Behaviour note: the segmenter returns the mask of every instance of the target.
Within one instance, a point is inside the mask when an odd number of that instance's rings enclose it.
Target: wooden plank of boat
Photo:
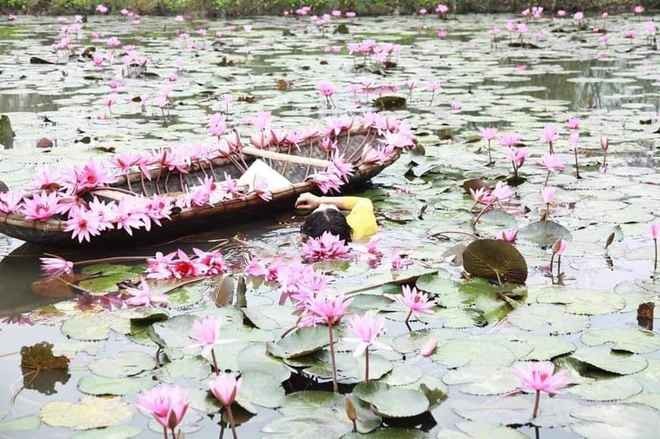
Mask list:
[[[328,168],[331,162],[327,160],[310,157],[305,157],[287,154],[268,150],[260,149],[253,147],[242,147],[242,153],[250,156],[286,162],[313,166],[324,169]]]

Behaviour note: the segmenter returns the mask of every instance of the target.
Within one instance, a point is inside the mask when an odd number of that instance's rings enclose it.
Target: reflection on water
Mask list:
[[[26,93],[13,94],[5,93],[0,93],[0,113],[10,113],[31,112],[33,113],[49,111],[57,111],[59,107],[54,103],[55,96],[40,94],[32,92],[28,92]]]

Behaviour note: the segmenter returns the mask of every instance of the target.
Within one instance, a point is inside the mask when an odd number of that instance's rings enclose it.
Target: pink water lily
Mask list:
[[[49,278],[55,278],[64,275],[73,274],[74,263],[63,258],[59,257],[42,257],[40,259],[42,272]]]
[[[559,172],[564,171],[565,167],[564,163],[558,155],[550,153],[551,154],[545,154],[543,158],[542,165],[547,171],[547,175],[545,181],[544,186],[547,186],[549,179],[551,173],[555,172]]]
[[[91,211],[80,209],[75,209],[70,212],[70,217],[66,222],[64,230],[68,232],[72,232],[72,239],[77,239],[81,243],[84,241],[90,241],[91,237],[99,235],[101,232],[100,227],[100,223],[97,216]]]
[[[353,316],[349,321],[348,328],[353,337],[345,339],[350,342],[356,342],[353,356],[357,357],[365,354],[365,382],[369,382],[369,348],[373,347],[376,348],[391,350],[390,347],[377,341],[378,336],[383,332],[385,321],[383,317],[378,316],[368,313],[364,313],[366,314]]]
[[[46,221],[56,214],[60,197],[56,192],[47,193],[43,192],[41,193],[36,193],[30,198],[25,199],[23,203],[23,213],[26,219],[33,221]]]
[[[402,285],[402,295],[392,296],[395,301],[406,308],[408,311],[405,321],[407,325],[411,317],[418,317],[424,314],[433,314],[432,308],[435,306],[435,302],[425,293],[418,291],[415,287],[411,287],[407,285]]]
[[[149,306],[164,305],[170,301],[167,296],[161,292],[152,290],[148,283],[145,279],[142,279],[138,287],[136,288],[127,288],[125,291],[131,296],[124,302],[128,305],[133,306]]]
[[[164,438],[167,439],[167,432],[169,429],[172,433],[172,437],[176,437],[175,429],[180,425],[188,410],[190,404],[187,392],[177,386],[162,384],[152,389],[144,392],[139,395],[136,402],[137,408],[142,412],[153,417],[163,428],[164,434]]]
[[[555,372],[555,367],[553,363],[549,362],[533,362],[517,367],[513,369],[514,374],[520,379],[520,390],[536,394],[532,418],[536,418],[538,415],[540,396],[542,392],[551,395],[557,394],[562,389],[570,382],[565,371]]]
[[[562,274],[561,271],[561,257],[565,252],[567,248],[567,241],[560,239],[553,244],[552,249],[552,254],[550,263],[550,267],[553,284],[555,281],[553,273],[554,267],[554,262],[555,256],[557,259],[557,282],[561,281]]]
[[[209,383],[209,388],[214,397],[222,404],[227,413],[232,431],[233,438],[236,439],[238,438],[235,426],[235,422],[231,406],[234,402],[241,386],[241,378],[237,379],[234,375],[222,373],[218,375],[212,380]]]
[[[338,393],[337,375],[333,331],[333,327],[338,324],[346,313],[351,300],[346,298],[343,294],[333,295],[335,294],[318,294],[307,303],[305,313],[305,317],[315,323],[323,323],[328,327],[329,345],[331,357],[333,385],[333,392]],[[307,324],[304,317],[301,321],[302,326]]]
[[[329,232],[324,232],[319,238],[310,238],[303,244],[302,251],[303,259],[308,262],[316,262],[330,260],[346,260],[351,258],[351,249],[343,240]]]
[[[499,239],[511,244],[515,244],[516,240],[517,240],[518,230],[516,229],[509,229],[501,231],[497,236],[497,239]]]

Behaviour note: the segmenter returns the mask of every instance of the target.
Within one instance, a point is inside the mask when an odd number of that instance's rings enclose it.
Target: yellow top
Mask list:
[[[369,237],[378,231],[378,227],[375,216],[372,201],[366,198],[356,197],[342,197],[343,204],[351,211],[347,216],[347,221],[352,230],[352,239],[358,241]]]

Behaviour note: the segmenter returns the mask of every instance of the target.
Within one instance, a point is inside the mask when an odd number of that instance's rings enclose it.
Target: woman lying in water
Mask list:
[[[325,232],[330,232],[346,242],[363,240],[376,233],[378,228],[374,214],[373,205],[369,199],[357,197],[320,197],[310,193],[302,193],[294,204],[296,209],[313,211],[307,217],[301,229],[304,236],[315,238],[319,237]],[[237,183],[252,190],[256,187],[258,179],[266,183],[271,190],[288,188],[292,186],[291,182],[264,162],[257,159],[240,178]],[[346,216],[342,211],[349,212]]]
[[[294,205],[298,209],[312,210],[301,227],[301,232],[307,237],[318,238],[325,232],[329,232],[347,242],[366,239],[377,232],[378,226],[374,214],[372,202],[368,198],[352,197],[322,197],[309,193],[302,193]],[[346,216],[342,211],[349,212]]]

